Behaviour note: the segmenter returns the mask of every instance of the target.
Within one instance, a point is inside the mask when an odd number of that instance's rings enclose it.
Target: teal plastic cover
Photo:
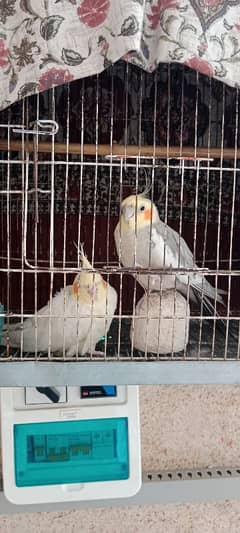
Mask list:
[[[20,424],[14,425],[15,480],[18,487],[73,483],[81,483],[111,481],[115,480],[128,479],[129,473],[128,422],[128,418],[107,418],[105,419],[96,419],[38,423]]]

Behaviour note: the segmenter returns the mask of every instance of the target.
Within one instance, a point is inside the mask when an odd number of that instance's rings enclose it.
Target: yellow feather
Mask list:
[[[136,231],[146,226],[159,220],[159,216],[158,211],[155,205],[147,198],[146,198],[141,194],[136,196],[132,195],[123,200],[121,204],[121,229],[124,231]],[[132,216],[126,217],[125,213],[127,213],[127,211],[131,213]],[[144,210],[140,209],[144,206]]]

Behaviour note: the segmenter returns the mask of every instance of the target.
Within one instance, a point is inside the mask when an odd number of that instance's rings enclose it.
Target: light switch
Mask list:
[[[35,387],[25,387],[25,401],[26,405],[46,404],[55,405],[53,399],[59,397],[59,399],[56,405],[60,403],[67,403],[67,387],[49,387],[45,389],[50,389],[50,391],[46,390],[46,393],[38,391]],[[45,387],[41,387],[42,391]]]

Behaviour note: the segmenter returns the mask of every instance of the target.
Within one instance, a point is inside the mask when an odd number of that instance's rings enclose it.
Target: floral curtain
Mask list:
[[[4,109],[10,104],[27,95],[43,91],[51,87],[101,72],[122,57],[150,72],[156,68],[159,62],[176,62],[183,63],[202,73],[219,79],[232,86],[240,86],[240,2],[235,0],[61,0],[0,0],[0,109]]]

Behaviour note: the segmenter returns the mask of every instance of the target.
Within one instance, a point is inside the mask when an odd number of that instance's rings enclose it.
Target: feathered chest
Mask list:
[[[120,226],[118,225],[115,231],[115,239],[118,255],[121,263],[125,266],[133,267],[136,266],[147,267],[152,265],[157,261],[158,264],[163,262],[164,254],[164,237],[158,234],[154,225],[152,227],[148,226],[139,229],[135,232],[130,230],[128,231],[122,231],[120,236]]]

